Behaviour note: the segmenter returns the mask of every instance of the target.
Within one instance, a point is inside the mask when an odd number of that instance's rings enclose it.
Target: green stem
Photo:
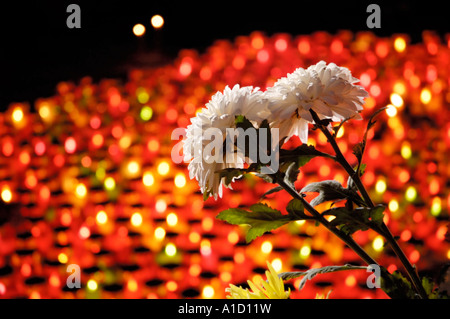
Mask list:
[[[371,257],[356,243],[352,237],[342,232],[338,229],[330,224],[330,222],[303,198],[303,196],[290,186],[281,178],[277,177],[276,182],[284,189],[294,198],[300,200],[307,211],[313,215],[314,219],[318,221],[330,231],[343,241],[368,264],[374,264],[378,265],[378,263]]]
[[[296,190],[286,183],[284,182],[283,178],[276,174],[275,177],[275,181],[292,196],[292,197],[301,201],[308,212],[312,214],[315,220],[319,222],[340,239],[360,257],[363,261],[369,265],[376,265],[380,268],[381,272],[381,276],[385,281],[386,288],[392,286],[390,275],[386,269],[378,264],[363,248],[356,243],[352,237],[342,232],[338,229],[330,224],[327,219],[305,200],[302,195],[297,192]],[[391,291],[385,291],[386,294],[392,298],[395,298],[391,295]]]
[[[325,126],[320,124],[321,121],[314,111],[310,110],[310,111],[317,126],[327,138],[336,154],[336,160],[346,171],[352,179],[360,192],[366,203],[370,208],[375,206],[371,199],[360,178],[359,174],[359,170],[355,171],[351,166],[343,155],[333,136],[332,135]],[[383,235],[405,268],[416,290],[423,299],[428,299],[427,295],[422,285],[419,277],[414,266],[412,266],[405,254],[384,222],[383,222],[378,234]]]

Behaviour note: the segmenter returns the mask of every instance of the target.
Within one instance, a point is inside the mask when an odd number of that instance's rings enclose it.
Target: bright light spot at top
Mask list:
[[[130,279],[127,284],[127,286],[128,290],[133,292],[137,291],[138,287],[138,285],[136,281],[137,280],[131,279]]]
[[[406,191],[405,196],[407,200],[411,202],[415,200],[417,196],[417,192],[415,188],[413,186],[409,186]]]
[[[154,232],[154,235],[156,239],[160,240],[164,239],[166,232],[163,227],[157,227]]]
[[[403,106],[403,102],[404,103],[402,98],[399,94],[395,93],[392,93],[390,96],[391,103],[396,107],[400,107]]]
[[[181,75],[186,76],[190,75],[192,71],[192,67],[191,63],[187,62],[182,62],[179,67],[179,71]]]
[[[282,263],[281,259],[277,258],[273,260],[272,263],[271,263],[275,271],[277,272],[281,271],[282,267]]]
[[[203,298],[205,298],[209,299],[213,297],[215,292],[213,287],[209,285],[207,285],[203,288],[202,293]]]
[[[164,20],[162,16],[160,15],[154,15],[151,19],[151,25],[156,29],[157,29],[161,28],[164,24]]]
[[[302,258],[306,258],[310,255],[311,251],[311,250],[310,246],[306,245],[304,245],[300,250],[300,255]]]
[[[390,211],[392,212],[396,212],[399,208],[399,204],[397,200],[394,199],[390,201],[388,205]]]
[[[286,50],[288,45],[287,41],[284,39],[278,39],[277,41],[276,39],[275,45],[275,49],[280,52],[282,52]]]
[[[167,224],[170,226],[175,226],[177,224],[178,220],[178,218],[176,214],[174,213],[169,213],[166,218]]]
[[[156,201],[155,208],[158,213],[163,213],[167,208],[167,204],[164,199],[160,199]]]
[[[167,175],[169,172],[170,168],[169,164],[165,161],[164,161],[160,163],[157,168],[158,173],[163,176]]]
[[[386,182],[384,180],[380,180],[376,182],[375,189],[377,193],[381,194],[385,192],[387,188]]]
[[[144,35],[146,30],[145,26],[141,24],[135,24],[133,28],[133,32],[135,36],[139,37]]]
[[[165,251],[166,255],[170,256],[171,257],[175,256],[177,252],[177,250],[176,246],[172,243],[168,243],[165,248]]]
[[[394,47],[397,52],[403,52],[406,48],[406,43],[405,39],[401,37],[397,37],[394,42]]]
[[[85,239],[89,238],[91,233],[90,232],[89,228],[85,226],[84,226],[80,228],[79,233],[80,238]]]
[[[260,36],[256,36],[251,40],[251,44],[254,49],[258,50],[263,48],[264,46],[264,39]]]
[[[142,180],[144,185],[148,187],[153,185],[155,180],[153,174],[151,172],[147,172],[143,174]]]
[[[19,107],[15,107],[12,113],[12,118],[14,122],[19,122],[23,120],[24,116],[23,110]]]
[[[49,108],[48,104],[44,104],[39,108],[38,112],[42,119],[48,119],[50,117],[51,113],[50,106]]]
[[[372,243],[372,246],[375,251],[379,252],[383,249],[384,243],[384,241],[382,237],[381,236],[377,236]]]
[[[434,199],[433,197],[431,208],[431,214],[436,217],[437,216],[441,213],[442,208],[441,203],[441,199],[439,197],[435,197]]]
[[[424,104],[428,104],[431,100],[432,96],[430,90],[426,88],[425,88],[421,91],[420,98],[421,102]]]
[[[390,117],[395,117],[397,114],[397,108],[390,104],[389,104],[386,109],[386,114]]]
[[[77,144],[74,138],[72,137],[68,137],[65,142],[65,149],[67,153],[72,154],[76,151]]]
[[[87,282],[87,287],[90,291],[94,291],[97,290],[98,286],[97,282],[95,280],[91,279]]]
[[[141,214],[138,212],[136,212],[132,214],[131,219],[131,224],[136,227],[139,227],[142,223],[143,219]]]
[[[68,256],[64,253],[60,253],[57,258],[58,258],[58,261],[63,264],[64,264],[68,262]]]
[[[209,240],[205,239],[201,241],[200,246],[200,252],[202,256],[207,256],[211,255],[212,252],[211,248],[211,244]]]
[[[130,174],[134,175],[138,173],[140,169],[140,166],[138,162],[134,161],[130,161],[127,166],[127,169]]]
[[[177,188],[181,188],[185,186],[186,184],[186,178],[184,174],[182,173],[178,173],[175,178],[174,181],[175,185]]]
[[[404,159],[408,159],[411,158],[412,154],[412,151],[410,146],[409,143],[404,143],[401,148],[401,154]]]
[[[140,117],[143,121],[147,121],[151,119],[153,114],[153,112],[152,108],[147,105],[142,107],[140,113]]]
[[[273,247],[271,243],[272,242],[266,241],[262,243],[261,247],[261,251],[266,254],[267,254],[271,252]]]
[[[75,193],[78,198],[84,198],[87,194],[87,189],[85,185],[82,183],[80,183],[76,186]]]
[[[98,224],[106,224],[106,223],[108,219],[108,217],[105,211],[102,210],[98,212],[96,216],[96,220]]]
[[[339,130],[337,136],[336,134],[336,138],[339,138],[343,136],[345,131],[344,127],[342,126]]]
[[[1,197],[3,201],[7,203],[11,202],[12,198],[12,193],[10,189],[6,186],[4,186],[1,193]]]
[[[110,177],[107,177],[104,182],[104,185],[105,189],[110,191],[114,190],[114,189],[116,185],[114,178]]]

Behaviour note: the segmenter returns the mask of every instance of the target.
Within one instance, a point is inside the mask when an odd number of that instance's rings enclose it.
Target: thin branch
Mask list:
[[[316,113],[310,109],[310,112],[317,126],[327,138],[336,153],[336,160],[346,171],[353,180],[364,199],[364,200],[369,207],[373,207],[375,206],[361,181],[358,170],[354,170],[343,155],[334,138],[324,125],[321,124],[321,121]],[[388,228],[383,221],[381,226],[381,230],[380,234],[384,236],[404,266],[416,290],[422,298],[427,299],[427,295],[422,285],[419,277],[416,271],[415,267],[413,267]]]

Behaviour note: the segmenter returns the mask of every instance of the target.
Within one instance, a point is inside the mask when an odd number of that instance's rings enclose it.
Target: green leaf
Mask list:
[[[273,209],[265,204],[259,203],[251,206],[249,211],[242,209],[233,208],[223,211],[216,216],[217,219],[222,220],[234,225],[250,225],[246,235],[246,241],[248,243],[267,232],[280,227],[293,220],[289,215],[283,215],[280,211]]]
[[[227,168],[223,169],[216,172],[219,173],[220,178],[225,178],[225,182],[224,180],[225,185],[229,185],[230,183],[234,182],[234,180],[249,172],[245,169],[231,168]]]
[[[367,165],[368,164],[362,163],[360,165],[359,172],[359,176],[362,176],[365,172]]]
[[[382,205],[376,205],[375,207],[371,208],[366,208],[364,207],[358,208],[354,211],[358,213],[359,210],[369,210],[369,217],[372,223],[376,224],[376,225],[381,227],[382,223],[383,225],[384,213],[385,207]]]
[[[386,270],[381,277],[381,287],[391,298],[406,299],[413,299],[417,298],[416,294],[412,288],[411,284],[399,271],[395,271],[390,275]]]
[[[353,148],[353,153],[357,159],[359,163],[361,162],[364,150],[365,150],[365,147],[366,141],[364,140],[356,144]]]
[[[448,295],[442,294],[440,292],[437,284],[433,282],[430,278],[426,277],[422,277],[422,285],[429,299],[448,299],[449,297]]]
[[[380,227],[383,222],[384,212],[385,207],[382,205],[378,205],[372,208],[361,207],[354,209],[356,210],[350,211],[344,207],[333,208],[325,211],[321,214],[326,215],[334,215],[336,218],[329,223],[333,226],[339,226],[340,230],[349,235],[359,230],[364,231],[370,228],[375,228]]]
[[[326,180],[320,182],[312,183],[304,187],[300,192],[317,192],[320,194],[309,203],[313,206],[316,206],[324,202],[329,201],[333,201],[345,199],[350,199],[354,202],[360,204],[365,204],[354,190],[345,188],[338,182],[334,180]]]
[[[288,204],[286,208],[287,211],[292,218],[292,219],[297,220],[314,219],[314,217],[312,216],[306,215],[304,212],[304,206],[301,200],[297,199],[292,199]]]
[[[433,292],[434,287],[434,283],[428,278],[427,277],[423,277],[422,280],[422,285],[427,295],[430,296]]]
[[[359,230],[364,231],[369,229],[369,227],[364,221],[364,216],[358,216],[344,207],[337,208],[333,208],[322,213],[325,215],[334,215],[336,218],[329,223],[333,226],[339,226],[340,230],[349,235],[350,235]]]

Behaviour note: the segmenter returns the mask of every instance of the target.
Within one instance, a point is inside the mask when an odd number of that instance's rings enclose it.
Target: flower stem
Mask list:
[[[344,233],[335,227],[330,224],[330,222],[312,206],[303,198],[303,196],[290,186],[281,178],[277,177],[276,180],[279,185],[289,193],[292,197],[297,199],[301,201],[306,210],[313,215],[314,219],[319,222],[334,234],[343,241],[362,259],[368,264],[379,264],[370,256],[356,243],[352,237]]]
[[[283,178],[276,174],[275,177],[275,181],[284,189],[294,198],[299,200],[302,202],[305,209],[314,216],[314,219],[319,222],[340,239],[360,257],[363,261],[369,265],[376,265],[380,267],[381,273],[381,277],[385,279],[386,286],[392,285],[389,274],[385,268],[381,266],[360,246],[354,240],[351,236],[344,233],[332,225],[319,212],[304,199],[302,195],[298,193],[295,189],[286,183]],[[387,291],[384,292],[393,299],[393,296]]]
[[[346,171],[352,179],[360,192],[366,203],[370,208],[375,206],[371,199],[360,178],[359,174],[359,170],[354,170],[343,155],[333,136],[324,125],[320,124],[321,121],[314,111],[310,110],[313,118],[317,126],[327,138],[336,154],[336,160]],[[422,285],[419,277],[414,266],[413,267],[385,223],[383,222],[380,228],[377,232],[385,237],[385,238],[405,268],[416,290],[423,299],[428,299],[427,295]]]

